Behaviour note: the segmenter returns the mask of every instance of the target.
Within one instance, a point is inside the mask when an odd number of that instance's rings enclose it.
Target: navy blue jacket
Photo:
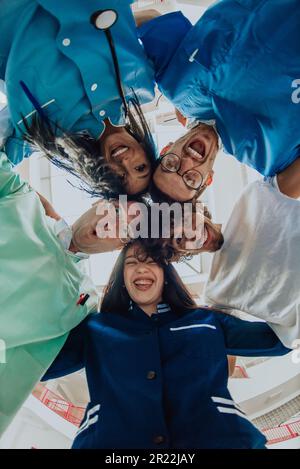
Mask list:
[[[258,356],[282,355],[288,352],[268,325],[262,322],[247,322],[225,314],[205,309],[196,309],[179,316],[170,311],[168,307],[160,305],[157,313],[149,317],[135,304],[126,315],[107,313],[92,314],[71,332],[64,347],[44,377],[47,380],[68,374],[85,367],[91,400],[87,408],[83,421],[73,444],[73,448],[258,448],[264,448],[266,439],[253,425],[232,399],[227,387],[228,375],[227,355]]]

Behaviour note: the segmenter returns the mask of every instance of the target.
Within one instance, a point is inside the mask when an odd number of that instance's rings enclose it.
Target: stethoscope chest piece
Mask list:
[[[91,19],[91,23],[98,29],[104,31],[108,30],[111,27],[115,24],[118,18],[118,15],[116,11],[111,9],[106,9],[108,10],[99,10],[92,14]]]
[[[91,15],[90,20],[91,24],[98,30],[103,31],[107,39],[110,49],[113,61],[116,77],[119,94],[122,100],[124,106],[126,117],[128,112],[128,107],[123,90],[120,72],[117,56],[112,35],[110,28],[115,24],[118,19],[118,13],[114,10],[108,9],[106,10],[99,10],[95,12]]]

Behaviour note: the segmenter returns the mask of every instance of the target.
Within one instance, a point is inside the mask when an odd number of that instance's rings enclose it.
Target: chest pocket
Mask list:
[[[171,336],[171,340],[173,343],[175,349],[179,352],[189,356],[202,358],[204,357],[213,356],[215,352],[219,333],[218,335],[217,327],[211,324],[205,323],[192,323],[184,325],[171,327],[169,329]]]

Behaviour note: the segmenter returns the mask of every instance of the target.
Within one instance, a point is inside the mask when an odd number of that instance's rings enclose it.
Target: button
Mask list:
[[[96,90],[98,86],[97,83],[93,83],[95,84],[92,84],[91,89],[91,91],[95,91]]]
[[[105,114],[106,113],[105,110],[101,110],[99,113],[99,114],[102,118]]]
[[[154,444],[162,444],[165,440],[165,438],[163,436],[159,435],[157,437],[156,435],[153,439]]]
[[[65,46],[69,46],[71,42],[72,41],[68,38],[64,38],[66,39],[63,39],[62,44]]]
[[[156,378],[156,372],[154,371],[148,371],[147,375],[147,379],[150,380],[152,380]]]

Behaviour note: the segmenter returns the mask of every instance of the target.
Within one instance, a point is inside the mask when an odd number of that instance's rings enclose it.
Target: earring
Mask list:
[[[168,281],[165,281],[164,284],[167,285],[168,285]]]

